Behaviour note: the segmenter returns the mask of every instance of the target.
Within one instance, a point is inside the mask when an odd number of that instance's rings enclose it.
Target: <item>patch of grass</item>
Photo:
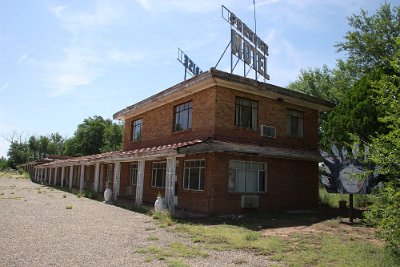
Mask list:
[[[336,208],[340,207],[339,206],[339,200],[343,200],[347,201],[347,205],[348,205],[349,199],[349,195],[347,194],[332,193],[328,193],[324,187],[320,187],[319,190],[319,194],[320,200],[321,202],[326,204],[331,207]],[[369,195],[365,194],[354,194],[354,200],[353,204],[355,208],[365,208],[373,202],[373,197]]]
[[[315,265],[322,266],[343,266],[351,263],[355,263],[359,266],[398,266],[400,261],[397,257],[388,253],[384,247],[368,239],[365,235],[367,233],[373,237],[373,232],[368,230],[365,225],[351,226],[346,226],[340,225],[340,219],[331,219],[323,223],[320,231],[290,232],[286,235],[282,236],[267,236],[262,234],[262,230],[256,230],[251,223],[244,223],[241,225],[231,225],[223,223],[212,222],[208,225],[203,224],[183,223],[176,223],[174,229],[178,232],[188,234],[195,243],[201,242],[205,248],[216,250],[241,250],[252,251],[256,254],[266,255],[275,261],[281,262],[290,266],[311,266]]]
[[[248,261],[244,259],[238,258],[239,259],[235,259],[233,262],[234,264],[239,265],[245,264],[249,262]]]
[[[151,236],[146,239],[150,241],[155,241],[159,240],[159,238],[154,236]]]
[[[170,261],[169,262],[168,266],[171,267],[187,267],[191,266],[187,264],[186,263],[179,259],[175,259]]]
[[[67,204],[66,209],[72,209],[74,207],[72,205],[68,205]]]
[[[4,196],[5,197],[0,197],[1,200],[19,200],[25,198],[20,196],[15,195],[13,196],[8,196],[10,197]]]
[[[130,211],[131,210],[138,213],[147,214],[149,213],[149,209],[141,205],[140,206],[136,205],[134,205],[130,207]]]
[[[169,213],[165,212],[153,212],[152,215],[153,219],[154,219],[158,220],[160,228],[161,227],[165,227],[170,226],[174,224],[174,222]]]
[[[158,247],[152,246],[141,248],[135,250],[136,253],[147,254],[151,254],[155,259],[162,260],[166,260],[169,258],[192,258],[198,256],[204,257],[208,257],[208,254],[200,249],[198,246],[194,247],[178,242],[171,242],[168,246],[164,247]]]
[[[68,196],[65,194],[63,194],[63,198],[66,198]]]
[[[249,232],[251,233],[247,233],[245,236],[245,239],[248,241],[254,241],[259,239],[259,233],[255,232]]]

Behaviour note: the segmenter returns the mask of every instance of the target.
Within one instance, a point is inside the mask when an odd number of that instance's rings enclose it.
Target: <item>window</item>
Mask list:
[[[257,123],[258,103],[255,101],[250,100],[246,99],[237,97],[235,102],[235,125],[236,127],[249,129],[256,130],[257,128]]]
[[[184,131],[192,128],[192,102],[188,102],[183,104],[182,104],[175,107],[175,114],[174,127],[174,131]]]
[[[166,162],[154,162],[153,165],[152,173],[152,177],[151,186],[154,187],[163,187],[165,186],[166,168]]]
[[[287,135],[291,137],[303,138],[303,112],[298,111],[289,109],[287,111],[286,127],[287,129]]]
[[[229,181],[228,188],[230,192],[239,192],[243,193],[250,192],[265,192],[266,188],[265,173],[265,163],[261,162],[242,161],[234,160],[229,161]]]
[[[137,141],[141,139],[142,131],[142,119],[137,119],[139,120],[134,120],[132,124],[132,132],[131,141]]]
[[[184,189],[193,190],[204,190],[204,160],[189,160],[184,162]]]
[[[129,168],[130,185],[136,185],[137,183],[138,169],[138,165],[135,161],[135,163],[130,163]]]

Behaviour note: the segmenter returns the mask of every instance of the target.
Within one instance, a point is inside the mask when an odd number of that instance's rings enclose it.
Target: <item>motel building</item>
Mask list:
[[[318,202],[318,163],[320,159],[318,147],[318,116],[320,112],[332,110],[333,105],[326,101],[280,87],[217,70],[213,68],[121,110],[114,114],[113,118],[125,122],[123,150],[75,158],[54,161],[34,166],[31,170],[33,180],[40,183],[59,186],[82,191],[91,190],[101,193],[108,187],[112,189],[113,200],[130,199],[139,206],[145,203],[154,204],[159,193],[164,197],[167,208],[172,211],[181,209],[211,215],[243,213],[252,210],[262,211],[292,209],[303,209],[315,207]]]

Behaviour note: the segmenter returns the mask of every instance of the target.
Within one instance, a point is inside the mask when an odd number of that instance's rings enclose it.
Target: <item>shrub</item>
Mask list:
[[[372,225],[377,227],[378,232],[378,236],[382,238],[386,241],[388,247],[396,254],[400,255],[400,194],[399,185],[394,182],[386,183],[378,192],[374,204],[371,205],[368,211],[364,214],[367,222]]]

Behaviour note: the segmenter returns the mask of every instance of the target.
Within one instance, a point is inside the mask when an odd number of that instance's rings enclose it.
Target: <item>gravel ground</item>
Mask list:
[[[148,216],[123,209],[115,206],[84,198],[79,198],[72,194],[48,187],[36,184],[27,179],[16,179],[17,176],[9,177],[0,176],[0,266],[128,266],[167,266],[173,263],[183,263],[193,266],[232,266],[236,265],[251,266],[266,266],[269,262],[267,257],[254,254],[248,251],[218,251],[208,250],[190,241],[188,237],[157,225],[155,220]],[[176,256],[159,258],[153,253],[149,253],[149,248],[159,248],[168,250],[171,243],[180,244],[189,247],[195,247],[209,256],[198,255],[193,257]],[[140,248],[148,253],[139,253]]]

